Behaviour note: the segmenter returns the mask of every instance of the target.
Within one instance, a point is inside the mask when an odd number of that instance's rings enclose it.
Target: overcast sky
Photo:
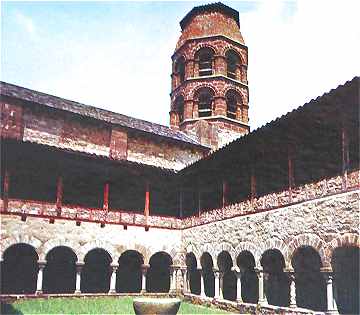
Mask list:
[[[180,31],[179,22],[193,6],[211,2],[1,2],[1,80],[150,121],[168,125],[171,59]],[[222,2],[239,11],[241,31],[249,50],[249,65],[248,74],[250,94],[250,124],[252,130],[330,90],[360,74],[360,30],[359,23],[360,1],[302,1],[294,2],[268,1],[262,2]]]

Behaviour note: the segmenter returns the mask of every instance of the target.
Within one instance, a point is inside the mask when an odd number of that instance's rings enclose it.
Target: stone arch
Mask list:
[[[214,46],[208,43],[197,43],[191,50],[190,48],[189,54],[189,58],[195,60],[195,56],[199,50],[204,49],[202,48],[207,48],[212,50],[214,54],[214,55],[219,54],[219,51],[216,46]]]
[[[239,95],[241,99],[241,103],[242,105],[246,105],[245,99],[247,98],[243,95],[243,93],[242,89],[237,87],[238,86],[230,86],[226,85],[226,88],[222,91],[220,92],[220,96],[225,97],[226,97],[227,93],[231,91],[235,92],[235,93],[239,94]]]
[[[185,248],[185,257],[187,253],[188,254],[192,253],[194,254],[198,264],[199,262],[200,264],[201,251],[194,245],[191,242],[184,246]]]
[[[319,253],[323,267],[329,266],[328,262],[326,258],[326,251],[325,253],[326,248],[325,243],[318,235],[311,233],[302,234],[298,235],[293,239],[291,240],[286,248],[287,249],[284,256],[287,267],[291,267],[291,261],[295,252],[299,247],[304,246],[308,246],[312,247]]]
[[[206,88],[210,89],[213,94],[213,97],[217,96],[219,93],[218,89],[216,87],[209,83],[201,83],[201,84],[195,87],[196,88],[191,88],[190,94],[188,98],[194,100],[198,95],[200,90],[204,88]]]
[[[219,244],[215,248],[215,254],[213,258],[214,260],[214,267],[217,268],[219,267],[217,263],[219,254],[224,251],[228,252],[229,253],[233,263],[233,267],[234,266],[236,265],[236,261],[235,250],[231,244],[226,242],[223,242]]]
[[[254,257],[256,266],[258,261],[259,263],[261,255],[257,246],[252,243],[248,242],[243,242],[239,244],[238,244],[234,250],[234,257],[235,261],[241,252],[246,251],[250,252],[253,256]]]
[[[228,51],[233,51],[238,55],[240,59],[240,63],[241,65],[245,64],[243,59],[244,59],[241,53],[241,50],[236,47],[235,46],[230,44],[227,44],[223,46],[220,52],[221,55],[225,57]]]
[[[68,247],[75,253],[79,262],[83,262],[78,258],[82,256],[79,252],[79,247],[77,243],[71,240],[55,239],[54,240],[50,240],[46,242],[43,246],[40,258],[41,260],[45,260],[46,255],[50,252],[53,248],[61,246]]]
[[[116,260],[115,255],[115,251],[113,247],[108,243],[100,240],[95,240],[95,241],[88,243],[87,243],[79,249],[78,253],[76,253],[80,261],[84,261],[84,259],[87,253],[93,249],[98,248],[105,250],[110,256],[113,262],[117,261]]]
[[[267,239],[263,245],[262,243],[259,247],[260,251],[259,249],[258,255],[255,256],[257,266],[260,266],[260,262],[262,254],[266,251],[268,250],[275,249],[279,250],[280,252],[283,256],[285,260],[285,264],[287,265],[286,254],[288,246],[287,247],[286,243],[279,239],[271,238],[272,239]]]
[[[41,244],[42,244],[40,240],[36,239],[35,237],[24,234],[18,234],[20,235],[12,236],[1,241],[0,254],[1,258],[2,258],[5,251],[10,247],[19,243],[22,243],[30,245],[34,248],[40,260],[43,258],[41,254],[41,249],[40,251]]]
[[[216,255],[216,249],[214,245],[210,243],[207,243],[202,246],[200,251],[201,255],[202,256],[205,252],[209,253],[213,260],[215,259]]]
[[[352,246],[360,248],[360,238],[358,234],[352,233],[345,233],[345,234],[337,236],[326,244],[325,256],[325,260],[328,265],[330,266],[331,260],[335,249],[341,247]]]

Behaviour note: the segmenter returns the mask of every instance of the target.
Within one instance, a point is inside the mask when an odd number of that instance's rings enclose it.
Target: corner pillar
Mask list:
[[[188,283],[187,276],[187,267],[182,267],[181,270],[183,285],[182,291],[183,293],[184,294],[188,292],[188,285],[187,281]]]

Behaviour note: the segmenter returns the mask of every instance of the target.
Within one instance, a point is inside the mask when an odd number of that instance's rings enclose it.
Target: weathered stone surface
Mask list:
[[[359,191],[354,191],[301,203],[296,205],[281,208],[270,211],[236,217],[195,227],[188,228],[183,230],[183,251],[188,252],[193,252],[199,260],[203,252],[209,252],[212,256],[214,262],[216,265],[217,257],[222,250],[229,251],[235,265],[238,254],[243,250],[248,250],[254,255],[257,265],[260,266],[260,259],[263,252],[268,249],[276,248],[280,250],[284,256],[287,266],[291,267],[291,258],[297,248],[303,245],[313,246],[319,253],[324,266],[329,266],[334,240],[344,238],[349,245],[351,239],[352,245],[360,246],[359,231],[359,213],[358,209],[359,199]]]

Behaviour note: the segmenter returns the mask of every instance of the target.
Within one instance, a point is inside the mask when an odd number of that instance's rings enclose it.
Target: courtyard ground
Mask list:
[[[95,298],[86,297],[82,298],[62,298],[36,299],[20,300],[10,304],[1,304],[1,314],[72,314],[135,314],[133,309],[131,297],[103,297]],[[186,302],[182,302],[178,314],[229,314],[223,310],[195,305]]]

